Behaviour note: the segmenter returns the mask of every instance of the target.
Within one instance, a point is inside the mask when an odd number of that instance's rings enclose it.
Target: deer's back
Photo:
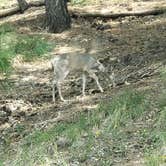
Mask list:
[[[63,55],[58,55],[54,58],[53,62],[55,67],[57,66],[58,67],[66,67],[70,70],[87,70],[91,68],[95,65],[96,61],[94,58],[88,55],[84,54],[73,55],[67,54],[61,54]]]

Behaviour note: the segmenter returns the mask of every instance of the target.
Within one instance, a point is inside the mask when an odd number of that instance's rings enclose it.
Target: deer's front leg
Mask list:
[[[84,72],[82,75],[82,95],[85,96],[85,92],[86,82],[86,76]]]

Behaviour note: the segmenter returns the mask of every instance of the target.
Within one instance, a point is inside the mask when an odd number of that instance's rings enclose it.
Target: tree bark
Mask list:
[[[70,16],[68,12],[67,5],[67,1],[65,0],[45,0],[46,14],[46,25],[48,28],[49,32],[56,33],[60,33],[64,31],[65,30],[69,29],[71,26],[71,20]]]
[[[28,9],[29,6],[27,2],[25,1],[27,0],[17,0],[18,4],[19,4],[20,12],[23,13],[24,13],[25,10]]]

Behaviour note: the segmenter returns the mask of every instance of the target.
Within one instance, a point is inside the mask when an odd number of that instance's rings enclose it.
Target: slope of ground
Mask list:
[[[16,59],[14,63],[15,69],[8,79],[9,88],[0,92],[0,107],[1,111],[0,118],[1,141],[0,148],[0,164],[9,165],[38,165],[124,165],[143,165],[147,155],[148,161],[146,164],[165,164],[165,133],[163,129],[165,129],[165,81],[166,49],[165,45],[166,41],[166,14],[156,16],[119,18],[118,20],[103,20],[99,19],[91,20],[86,20],[81,18],[73,19],[72,29],[61,34],[50,34],[39,28],[41,24],[41,18],[32,18],[29,20],[23,20],[15,21],[14,25],[18,27],[18,34],[23,26],[29,28],[22,32],[31,35],[38,34],[50,41],[56,43],[54,53],[60,54],[69,52],[75,54],[89,50],[90,54],[100,59],[107,69],[107,73],[98,73],[99,78],[104,90],[103,95],[98,91],[95,83],[89,77],[86,90],[87,96],[84,100],[81,100],[81,84],[80,73],[73,73],[65,80],[63,92],[64,96],[73,100],[69,103],[61,103],[56,90],[56,104],[52,103],[51,89],[52,73],[50,66],[49,59],[42,59],[31,62],[22,62]],[[109,78],[113,70],[115,74],[116,87],[113,88]],[[158,150],[157,156],[153,157],[153,152],[154,148]],[[161,144],[160,136],[162,136],[164,143]],[[110,25],[106,29],[100,27]],[[123,111],[129,111],[126,115]],[[157,130],[162,131],[157,134]],[[75,96],[79,96],[78,100]]]

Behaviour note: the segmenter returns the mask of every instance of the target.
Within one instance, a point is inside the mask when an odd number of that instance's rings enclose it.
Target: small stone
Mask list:
[[[68,138],[64,137],[59,137],[57,141],[56,142],[57,146],[63,148],[68,146],[72,143],[71,142]]]

